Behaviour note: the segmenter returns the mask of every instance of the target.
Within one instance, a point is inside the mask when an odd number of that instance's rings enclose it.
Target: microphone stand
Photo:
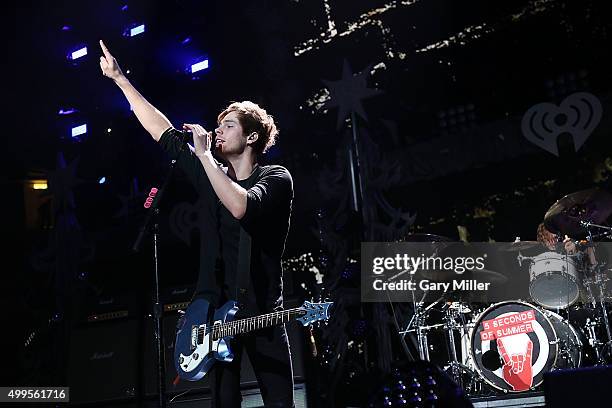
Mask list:
[[[159,207],[163,194],[172,178],[176,165],[177,159],[172,159],[170,163],[168,171],[161,187],[154,196],[148,208],[148,212],[144,221],[140,229],[139,234],[132,248],[133,252],[139,252],[144,237],[149,229],[152,233],[154,272],[154,297],[153,301],[154,329],[154,334],[156,343],[158,374],[158,402],[160,408],[166,408],[165,383],[165,351],[163,334],[162,313],[162,306],[160,302],[158,250],[159,234]],[[188,132],[183,132],[182,146],[177,157],[184,151]],[[145,202],[145,207],[149,201]],[[153,191],[149,195],[150,198]]]

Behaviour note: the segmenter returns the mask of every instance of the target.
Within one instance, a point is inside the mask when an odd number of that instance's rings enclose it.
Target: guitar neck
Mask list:
[[[305,313],[301,308],[295,308],[237,320],[225,323],[214,325],[211,332],[213,339],[218,339],[227,336],[231,336],[249,332],[256,330],[281,324],[295,319],[301,316]]]

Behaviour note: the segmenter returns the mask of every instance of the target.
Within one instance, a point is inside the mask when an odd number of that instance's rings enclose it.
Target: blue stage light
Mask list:
[[[139,25],[130,29],[129,30],[129,36],[132,37],[145,32],[145,26],[146,25],[142,24],[140,25]]]
[[[70,59],[75,60],[84,56],[87,55],[87,47],[83,47],[71,53],[70,58]]]
[[[204,59],[204,60],[197,63],[191,65],[191,73],[194,73],[199,71],[204,70],[209,68],[209,61],[208,59]]]
[[[98,181],[99,184],[104,184],[106,182],[106,178],[105,177],[101,177]]]
[[[87,124],[83,124],[79,126],[77,126],[72,128],[71,132],[71,136],[74,138],[84,134],[87,132]]]
[[[58,115],[69,115],[73,113],[77,112],[77,110],[73,108],[65,108],[67,109],[60,108],[58,112]]]

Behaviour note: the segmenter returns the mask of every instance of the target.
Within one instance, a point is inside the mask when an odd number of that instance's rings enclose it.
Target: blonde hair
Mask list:
[[[266,153],[276,142],[279,131],[276,126],[273,117],[257,104],[250,101],[244,101],[240,102],[233,102],[219,114],[217,120],[220,125],[225,116],[232,112],[236,112],[239,121],[245,135],[248,135],[254,132],[258,135],[257,141],[253,144],[253,148],[258,155]]]

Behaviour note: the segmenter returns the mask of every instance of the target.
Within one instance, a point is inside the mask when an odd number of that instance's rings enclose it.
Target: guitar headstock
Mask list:
[[[329,319],[329,309],[333,302],[311,302],[305,301],[300,308],[304,313],[304,314],[296,319],[301,322],[305,326],[311,324],[317,321],[325,320]]]

